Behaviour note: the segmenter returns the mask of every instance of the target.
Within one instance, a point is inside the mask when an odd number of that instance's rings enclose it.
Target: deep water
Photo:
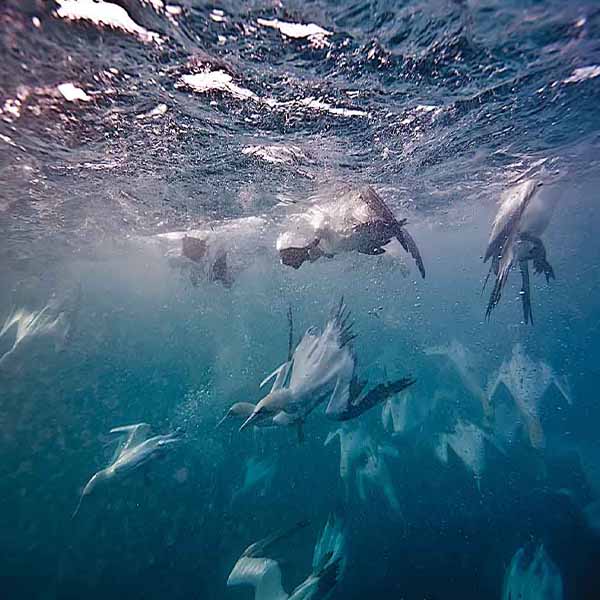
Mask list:
[[[134,32],[67,17],[61,12],[78,1],[4,0],[0,12],[0,599],[250,599],[250,587],[226,587],[228,574],[246,547],[276,530],[307,518],[311,525],[285,546],[281,563],[286,591],[308,576],[315,540],[331,512],[341,516],[346,527],[347,565],[332,599],[477,600],[502,597],[504,576],[517,550],[543,544],[562,577],[565,600],[600,599],[600,520],[593,511],[600,499],[600,243],[600,153],[600,3],[592,2],[471,0],[232,2],[114,0],[139,27]],[[340,480],[339,442],[324,443],[337,427],[318,410],[307,419],[303,444],[291,429],[240,431],[232,421],[215,427],[233,401],[258,402],[261,380],[287,358],[289,305],[293,308],[295,343],[309,326],[322,326],[342,295],[353,315],[358,369],[376,383],[393,376],[414,375],[408,426],[393,434],[384,429],[379,405],[359,419],[376,444],[396,448],[398,457],[385,456],[399,511],[374,487],[364,496]],[[428,274],[423,281],[406,253],[399,260],[348,253],[293,269],[281,266],[274,244],[291,217],[342,189],[367,184],[374,186],[418,243]],[[519,270],[512,274],[499,306],[485,319],[488,290],[480,293],[488,267],[482,261],[500,195],[519,181],[540,178],[557,205],[543,239],[557,279],[532,276],[533,325],[522,322]],[[513,410],[485,430],[481,405],[449,361],[427,350],[457,340],[473,357],[472,372],[483,390],[518,343],[532,360],[545,362],[569,388],[572,405],[552,386],[538,403],[546,445],[533,448],[524,422]],[[159,434],[183,428],[184,438],[168,455],[86,497],[75,519],[71,517],[87,480],[111,461],[115,448],[112,427],[143,421]],[[228,287],[177,262],[177,244],[157,235],[199,228],[228,247],[234,282]],[[486,431],[485,468],[476,478],[454,451],[442,462],[435,445],[461,418]],[[298,38],[263,23],[318,24],[326,33]],[[251,458],[267,467],[268,477],[244,490],[245,469]],[[4,326],[20,309],[34,314],[47,308],[34,327]],[[203,90],[189,76],[218,72],[222,83]],[[513,402],[503,386],[493,395],[499,417]],[[70,82],[81,92],[71,100],[57,86]],[[521,600],[550,600],[537,588]],[[507,418],[514,435],[502,437]]]

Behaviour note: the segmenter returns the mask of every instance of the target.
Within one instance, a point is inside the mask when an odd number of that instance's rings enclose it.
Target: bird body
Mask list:
[[[417,265],[422,277],[425,277],[425,270],[419,250],[414,240],[404,227],[406,220],[397,220],[389,208],[371,186],[365,186],[346,192],[334,200],[316,205],[305,215],[301,215],[292,229],[281,234],[277,242],[277,247],[283,264],[297,268],[307,261],[313,262],[323,256],[332,257],[337,254],[354,251],[368,255],[379,255],[385,253],[385,246],[394,239],[398,240],[406,252],[410,253]],[[298,230],[303,230],[304,239],[297,235]]]
[[[542,182],[529,179],[506,191],[502,197],[500,205],[494,221],[484,258],[484,263],[491,259],[490,270],[486,279],[486,283],[492,273],[496,279],[486,310],[487,318],[501,299],[502,292],[513,266],[519,264],[522,280],[521,297],[525,323],[532,321],[531,297],[529,271],[529,261],[532,261],[536,273],[544,273],[548,282],[555,277],[553,269],[546,259],[546,251],[540,237],[548,227],[557,199],[551,195],[544,196],[538,193]]]
[[[341,578],[345,568],[345,535],[340,521],[334,518],[330,518],[322,531],[313,553],[312,572],[306,579],[289,594],[283,589],[281,568],[277,559],[273,558],[278,544],[306,526],[307,522],[301,522],[289,529],[279,531],[249,546],[235,564],[227,580],[227,586],[248,585],[254,586],[254,600],[323,600],[328,597]]]
[[[127,435],[124,441],[118,448],[110,465],[94,474],[83,489],[80,499],[73,516],[79,511],[83,498],[91,494],[99,483],[126,476],[158,456],[172,444],[180,441],[180,432],[176,431],[170,434],[148,437],[151,428],[146,422],[133,425],[124,426],[111,429],[110,433],[123,434]]]
[[[542,398],[551,385],[555,386],[568,403],[572,405],[572,399],[568,383],[557,376],[549,365],[542,361],[535,362],[525,354],[522,344],[518,343],[513,347],[511,359],[503,362],[497,374],[490,383],[489,397],[492,398],[501,383],[507,388],[527,426],[530,443],[535,448],[542,448],[545,444],[545,438],[540,418],[540,409]]]

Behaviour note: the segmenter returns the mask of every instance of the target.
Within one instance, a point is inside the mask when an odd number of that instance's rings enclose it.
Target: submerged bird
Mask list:
[[[279,531],[249,546],[235,564],[227,580],[227,586],[248,585],[254,587],[254,600],[325,600],[342,578],[346,563],[345,550],[345,535],[340,521],[330,517],[322,532],[313,552],[312,573],[298,586],[290,594],[285,591],[282,584],[282,575],[280,565],[276,556],[277,544],[287,539],[306,526],[308,522],[301,522],[289,529]]]
[[[413,378],[402,378],[393,382],[380,384],[365,393],[366,381],[359,380],[356,375],[356,359],[351,341],[355,338],[350,320],[350,314],[342,299],[338,307],[331,315],[322,332],[314,327],[309,328],[293,352],[290,338],[288,360],[261,382],[260,387],[274,379],[270,393],[257,403],[251,414],[241,426],[240,431],[265,419],[279,426],[297,426],[302,440],[302,426],[306,418],[319,404],[327,402],[326,417],[339,421],[354,419],[391,395],[399,392],[415,382]]]
[[[485,425],[490,426],[494,419],[494,412],[490,397],[481,384],[476,372],[474,365],[474,358],[471,352],[457,340],[453,340],[447,345],[435,346],[424,349],[425,355],[443,356],[452,364],[466,389],[480,402],[483,412]]]
[[[524,322],[533,322],[530,288],[529,265],[530,260],[537,275],[544,272],[547,282],[555,278],[554,270],[547,260],[545,247],[540,237],[548,226],[555,203],[538,193],[542,182],[531,180],[527,180],[508,190],[502,197],[500,206],[494,221],[484,258],[484,262],[492,259],[490,269],[485,281],[484,288],[491,274],[495,276],[495,283],[486,310],[486,318],[490,316],[492,311],[499,302],[511,269],[518,263],[522,280],[521,296]]]
[[[122,434],[124,438],[122,443],[118,447],[110,465],[94,474],[83,489],[79,502],[73,514],[74,518],[79,511],[84,497],[89,496],[99,484],[103,484],[113,479],[126,476],[152,460],[161,456],[170,449],[171,445],[180,441],[182,433],[180,429],[168,434],[149,437],[151,426],[145,423],[117,427],[110,430],[111,434]]]
[[[396,513],[400,513],[400,503],[385,460],[385,456],[397,458],[399,453],[394,447],[387,445],[380,445],[375,442],[362,423],[356,421],[355,424],[343,423],[338,429],[328,434],[325,442],[326,446],[337,437],[340,444],[340,477],[345,485],[346,495],[351,493],[351,483],[355,483],[360,501],[367,502],[367,488],[376,491],[386,499],[391,509]]]
[[[60,351],[68,341],[72,333],[73,323],[80,309],[81,301],[81,288],[78,286],[61,298],[54,298],[40,310],[28,310],[24,308],[14,308],[4,322],[0,330],[0,341],[5,338],[9,340],[9,349],[0,355],[0,367],[4,365],[26,342],[42,336],[46,336],[54,340],[55,351]]]
[[[539,545],[532,553],[532,547],[518,549],[513,557],[504,577],[502,596],[502,600],[563,600],[563,585],[561,573],[546,551],[543,545]]]
[[[397,220],[389,208],[371,186],[365,186],[346,194],[337,200],[314,208],[306,215],[302,215],[310,239],[297,242],[298,232],[293,229],[282,234],[276,242],[282,264],[298,269],[306,261],[313,262],[324,256],[329,257],[345,252],[354,251],[368,255],[379,255],[385,253],[385,246],[395,239],[399,242],[406,252],[411,254],[423,278],[425,277],[425,270],[419,250],[413,238],[404,227],[407,219]]]
[[[322,402],[328,401],[326,414],[333,414],[346,407],[350,394],[350,388],[354,377],[355,361],[354,351],[350,343],[354,337],[349,314],[342,300],[327,322],[323,332],[314,327],[309,328],[289,359],[279,367],[260,384],[260,388],[273,379],[274,380],[270,393],[259,401],[252,413],[240,427],[240,431],[264,418],[272,418],[273,422],[279,425],[301,424],[308,415]]]
[[[264,496],[272,484],[277,468],[277,462],[275,458],[269,457],[263,459],[253,456],[245,460],[245,470],[244,479],[242,485],[233,495],[232,504],[239,498],[253,492],[260,496]]]
[[[535,362],[526,355],[521,344],[517,343],[513,348],[511,359],[504,361],[495,377],[490,381],[489,394],[491,400],[501,383],[508,389],[526,425],[529,439],[532,447],[539,449],[545,447],[545,437],[541,421],[541,402],[546,392],[553,384],[568,403],[572,405],[572,399],[568,384],[565,380],[560,379],[548,365],[542,361]]]
[[[473,474],[478,490],[481,491],[481,479],[485,468],[486,452],[486,442],[495,445],[493,439],[475,424],[461,419],[456,422],[453,432],[446,432],[439,434],[435,452],[438,457],[444,464],[448,464],[448,448],[450,448],[458,457],[467,469]]]

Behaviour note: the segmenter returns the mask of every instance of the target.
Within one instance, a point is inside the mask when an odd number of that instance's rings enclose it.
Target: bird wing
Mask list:
[[[565,398],[569,405],[573,404],[572,394],[571,391],[570,386],[566,378],[561,378],[553,374],[552,381],[563,397]]]
[[[528,180],[510,189],[502,195],[499,209],[494,220],[484,259],[484,263],[492,256],[500,256],[508,246],[511,238],[515,236],[518,232],[521,218],[525,209],[538,188],[537,183],[533,180]]]
[[[272,379],[275,378],[271,391],[279,389],[284,386],[292,365],[292,361],[287,361],[281,365],[261,382],[259,386],[261,388]]]
[[[392,212],[382,199],[370,185],[360,190],[360,198],[369,209],[370,211],[376,219],[372,220],[380,220],[386,223],[391,224],[396,223],[397,220]]]
[[[110,430],[110,434],[125,434],[126,436],[125,442],[119,447],[117,455],[145,441],[148,437],[151,431],[151,426],[146,423],[141,423],[137,424],[117,427]]]
[[[412,236],[402,227],[398,227],[398,231],[396,237],[406,252],[409,252],[416,263],[422,278],[425,278],[425,270],[423,261],[419,250]]]
[[[496,393],[499,386],[503,383],[506,387],[506,384],[504,376],[503,369],[502,366],[499,371],[496,372],[488,382],[487,387],[487,396],[491,402],[492,399]]]
[[[287,600],[288,596],[283,589],[281,581],[281,571],[277,561],[267,558],[257,558],[242,556],[235,564],[228,578],[227,582],[227,586],[250,585],[255,589],[255,600]]]

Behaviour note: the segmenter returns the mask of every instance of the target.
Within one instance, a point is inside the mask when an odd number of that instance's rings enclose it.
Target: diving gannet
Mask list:
[[[270,393],[259,401],[252,413],[240,427],[240,431],[259,420],[270,417],[274,423],[281,425],[300,424],[321,403],[328,401],[326,415],[333,415],[346,408],[350,397],[350,389],[354,378],[355,358],[351,342],[354,337],[349,313],[342,300],[326,324],[322,333],[316,326],[309,328],[294,351],[291,359],[285,362],[261,382],[260,387],[274,379]]]
[[[537,274],[544,273],[547,282],[555,278],[553,269],[547,260],[545,247],[540,237],[548,226],[554,207],[554,202],[538,193],[542,182],[529,179],[508,190],[503,194],[498,212],[495,218],[483,261],[493,260],[485,284],[492,273],[496,279],[486,310],[486,318],[490,316],[492,311],[500,301],[502,292],[512,268],[518,263],[522,279],[521,297],[525,324],[533,320],[531,301],[529,267],[530,260]]]
[[[308,223],[312,239],[301,241],[295,240],[298,236],[294,228],[281,234],[276,244],[282,264],[298,269],[305,261],[313,262],[324,256],[331,257],[340,253],[353,251],[368,255],[379,255],[385,253],[385,246],[396,238],[406,252],[411,254],[423,278],[425,277],[425,270],[419,250],[414,240],[405,228],[407,219],[397,220],[389,208],[371,186],[365,186],[359,189],[351,191],[342,197],[319,206],[315,206],[308,214],[300,217]]]
[[[505,385],[511,395],[526,425],[531,446],[538,449],[545,447],[545,438],[541,422],[540,407],[544,394],[553,384],[569,404],[573,404],[568,384],[565,380],[558,377],[551,368],[543,361],[535,362],[526,355],[521,344],[517,343],[513,348],[511,359],[503,362],[496,376],[491,379],[488,393],[491,400],[501,384]]]
[[[482,385],[475,371],[473,354],[458,341],[454,339],[448,345],[444,345],[429,347],[424,350],[425,355],[443,356],[452,364],[465,388],[479,401],[482,407],[484,418],[484,423],[487,427],[492,425],[494,417],[494,412],[490,397]]]
[[[250,493],[254,493],[259,496],[264,496],[271,486],[277,469],[277,461],[275,457],[268,457],[263,459],[258,457],[252,456],[245,460],[245,469],[244,478],[241,486],[234,494],[232,498],[232,504],[238,499]]]
[[[292,352],[291,334],[288,360],[262,381],[260,387],[274,379],[271,392],[258,403],[252,413],[242,425],[240,431],[249,425],[267,419],[279,426],[297,425],[300,437],[305,418],[321,403],[328,402],[325,414],[331,420],[344,421],[356,418],[366,411],[415,383],[415,379],[406,377],[378,385],[365,392],[368,381],[359,379],[356,374],[356,359],[351,341],[355,338],[349,313],[342,299],[337,309],[330,317],[323,332],[313,327],[309,328],[296,349]]]
[[[467,469],[472,473],[479,491],[481,491],[481,479],[485,468],[486,452],[486,442],[490,443],[497,447],[493,439],[476,425],[464,420],[460,419],[456,423],[453,432],[446,432],[439,434],[435,450],[436,455],[444,464],[448,464],[448,448],[452,449]]]
[[[563,585],[561,573],[546,551],[543,545],[539,545],[534,552],[532,547],[520,548],[513,557],[504,578],[501,600],[563,600]]]
[[[249,546],[235,564],[227,580],[227,586],[248,585],[254,587],[254,600],[326,600],[342,577],[345,567],[345,536],[341,523],[336,519],[330,518],[323,530],[313,552],[312,573],[297,587],[289,594],[283,589],[281,568],[279,562],[275,557],[276,545],[306,526],[307,522],[302,522],[287,530],[282,530],[271,535],[264,539]]]
[[[351,484],[355,483],[360,501],[367,502],[367,487],[379,491],[386,499],[391,509],[396,513],[400,513],[400,504],[384,456],[398,457],[398,451],[392,446],[377,444],[360,421],[354,421],[350,423],[344,423],[337,429],[329,433],[325,441],[325,445],[329,445],[335,438],[339,438],[340,448],[340,475],[348,497],[351,492]]]
[[[149,437],[151,426],[145,423],[118,427],[109,430],[113,434],[120,434],[124,435],[124,441],[117,449],[110,465],[94,474],[85,486],[73,515],[74,518],[80,509],[84,497],[89,496],[99,484],[108,482],[114,478],[124,477],[148,462],[159,457],[169,450],[171,445],[180,441],[182,432],[178,430],[168,434]]]

